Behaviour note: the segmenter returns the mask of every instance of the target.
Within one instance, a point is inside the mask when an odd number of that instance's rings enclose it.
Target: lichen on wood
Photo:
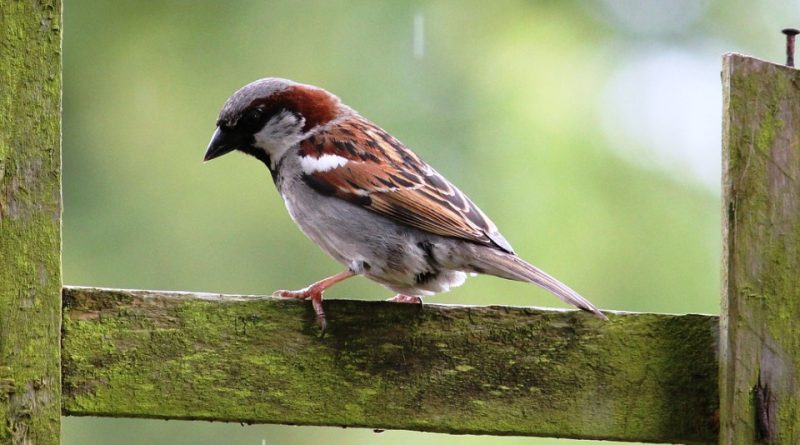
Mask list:
[[[23,1],[0,0],[0,443],[34,445],[58,444],[60,433],[60,341],[61,289],[60,190],[61,34],[61,3],[56,0]]]
[[[721,444],[756,443],[800,443],[800,318],[800,71],[736,54],[727,54],[723,60],[723,85],[724,105],[723,128],[723,234],[724,238],[722,334],[720,375],[721,401]]]
[[[79,415],[218,420],[222,421],[345,426],[474,434],[519,435],[691,443],[710,443],[716,441],[717,317],[698,315],[611,314],[609,323],[580,312],[507,307],[464,307],[339,300],[325,301],[330,328],[321,338],[310,303],[275,299],[65,287],[63,340],[64,414]]]

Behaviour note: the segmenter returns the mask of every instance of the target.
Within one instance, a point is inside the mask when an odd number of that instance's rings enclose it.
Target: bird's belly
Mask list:
[[[291,193],[282,195],[290,215],[304,233],[332,257],[352,270],[388,287],[396,292],[413,295],[428,295],[445,291],[463,283],[466,277],[464,272],[444,267],[436,258],[442,254],[441,250],[452,241],[405,226],[338,198],[320,195],[299,181],[290,185],[297,188]]]

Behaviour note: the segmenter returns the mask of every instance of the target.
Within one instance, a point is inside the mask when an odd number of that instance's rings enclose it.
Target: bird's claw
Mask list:
[[[316,291],[313,289],[305,288],[297,291],[283,290],[276,290],[272,295],[276,297],[291,299],[311,300],[316,317],[317,322],[323,334],[327,327],[327,322],[324,311],[322,302],[323,298],[322,292]]]
[[[321,331],[321,335],[325,335],[324,334],[327,328],[327,322],[323,308],[321,295],[319,299],[313,298],[311,299],[313,308],[315,312],[317,322],[320,327]]]
[[[421,304],[423,303],[421,297],[401,294],[398,294],[386,301],[398,303]]]
[[[277,297],[283,298],[300,299],[310,299],[313,295],[306,289],[303,289],[294,291],[288,290],[278,290],[273,292],[272,296]]]

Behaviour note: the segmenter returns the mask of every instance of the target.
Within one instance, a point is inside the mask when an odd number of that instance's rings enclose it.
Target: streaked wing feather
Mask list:
[[[344,157],[349,161],[341,166],[321,171],[305,172],[305,181],[320,192],[347,200],[377,213],[421,230],[444,236],[460,238],[482,244],[496,246],[513,253],[511,247],[497,230],[495,225],[459,190],[395,138],[370,122],[356,115],[322,132],[315,134],[301,143],[300,156],[320,156],[327,154]]]

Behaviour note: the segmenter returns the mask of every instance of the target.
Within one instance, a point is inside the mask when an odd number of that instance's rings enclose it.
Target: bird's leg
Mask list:
[[[401,303],[422,304],[422,300],[421,297],[401,294],[398,294],[386,301],[390,302]]]
[[[294,291],[284,290],[275,291],[272,295],[284,298],[309,299],[312,301],[312,306],[315,312],[317,320],[323,332],[327,325],[322,304],[323,292],[328,288],[339,282],[355,275],[352,271],[347,270],[314,283],[302,289]]]

